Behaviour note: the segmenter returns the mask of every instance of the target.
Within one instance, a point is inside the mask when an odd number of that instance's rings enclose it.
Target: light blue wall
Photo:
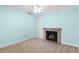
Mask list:
[[[28,13],[20,10],[10,8],[6,6],[0,6],[0,47],[5,46],[7,45],[5,44],[9,44],[17,42],[15,41],[24,40],[25,38],[25,33],[27,35],[26,39],[33,38],[34,36],[35,38],[37,34],[36,31],[35,17],[32,15],[28,15]]]
[[[64,10],[63,10],[55,12],[50,12],[47,14],[42,16],[40,20],[40,29],[42,29],[41,32],[42,34],[40,35],[44,36],[42,35],[43,33],[43,28],[46,27],[53,27],[57,28],[55,27],[62,28],[62,42],[64,42],[72,44],[79,46],[79,6],[76,7],[70,9]]]

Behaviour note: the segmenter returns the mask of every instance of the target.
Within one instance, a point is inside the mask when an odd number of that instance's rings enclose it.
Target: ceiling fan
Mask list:
[[[36,14],[39,13],[43,12],[44,7],[39,5],[33,5],[33,9],[32,7],[34,13]]]

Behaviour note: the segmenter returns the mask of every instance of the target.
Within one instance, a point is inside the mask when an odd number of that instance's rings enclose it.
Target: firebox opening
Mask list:
[[[50,40],[56,42],[57,42],[57,32],[55,31],[46,31],[46,40]]]

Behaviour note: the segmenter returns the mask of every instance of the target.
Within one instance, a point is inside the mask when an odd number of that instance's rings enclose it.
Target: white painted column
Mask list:
[[[36,17],[36,27],[38,35],[38,38],[42,39],[41,35],[42,37],[41,33],[42,35],[41,31],[42,29],[40,27],[41,22],[40,24],[41,16],[39,15],[37,16]]]

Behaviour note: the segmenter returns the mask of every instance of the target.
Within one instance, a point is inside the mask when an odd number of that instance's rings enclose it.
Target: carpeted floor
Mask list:
[[[12,45],[7,47],[1,48],[0,49],[0,53],[77,53],[78,51],[79,50],[75,47],[74,47],[67,45],[54,43],[54,42],[40,39],[30,39],[32,40],[27,40],[23,42]]]

